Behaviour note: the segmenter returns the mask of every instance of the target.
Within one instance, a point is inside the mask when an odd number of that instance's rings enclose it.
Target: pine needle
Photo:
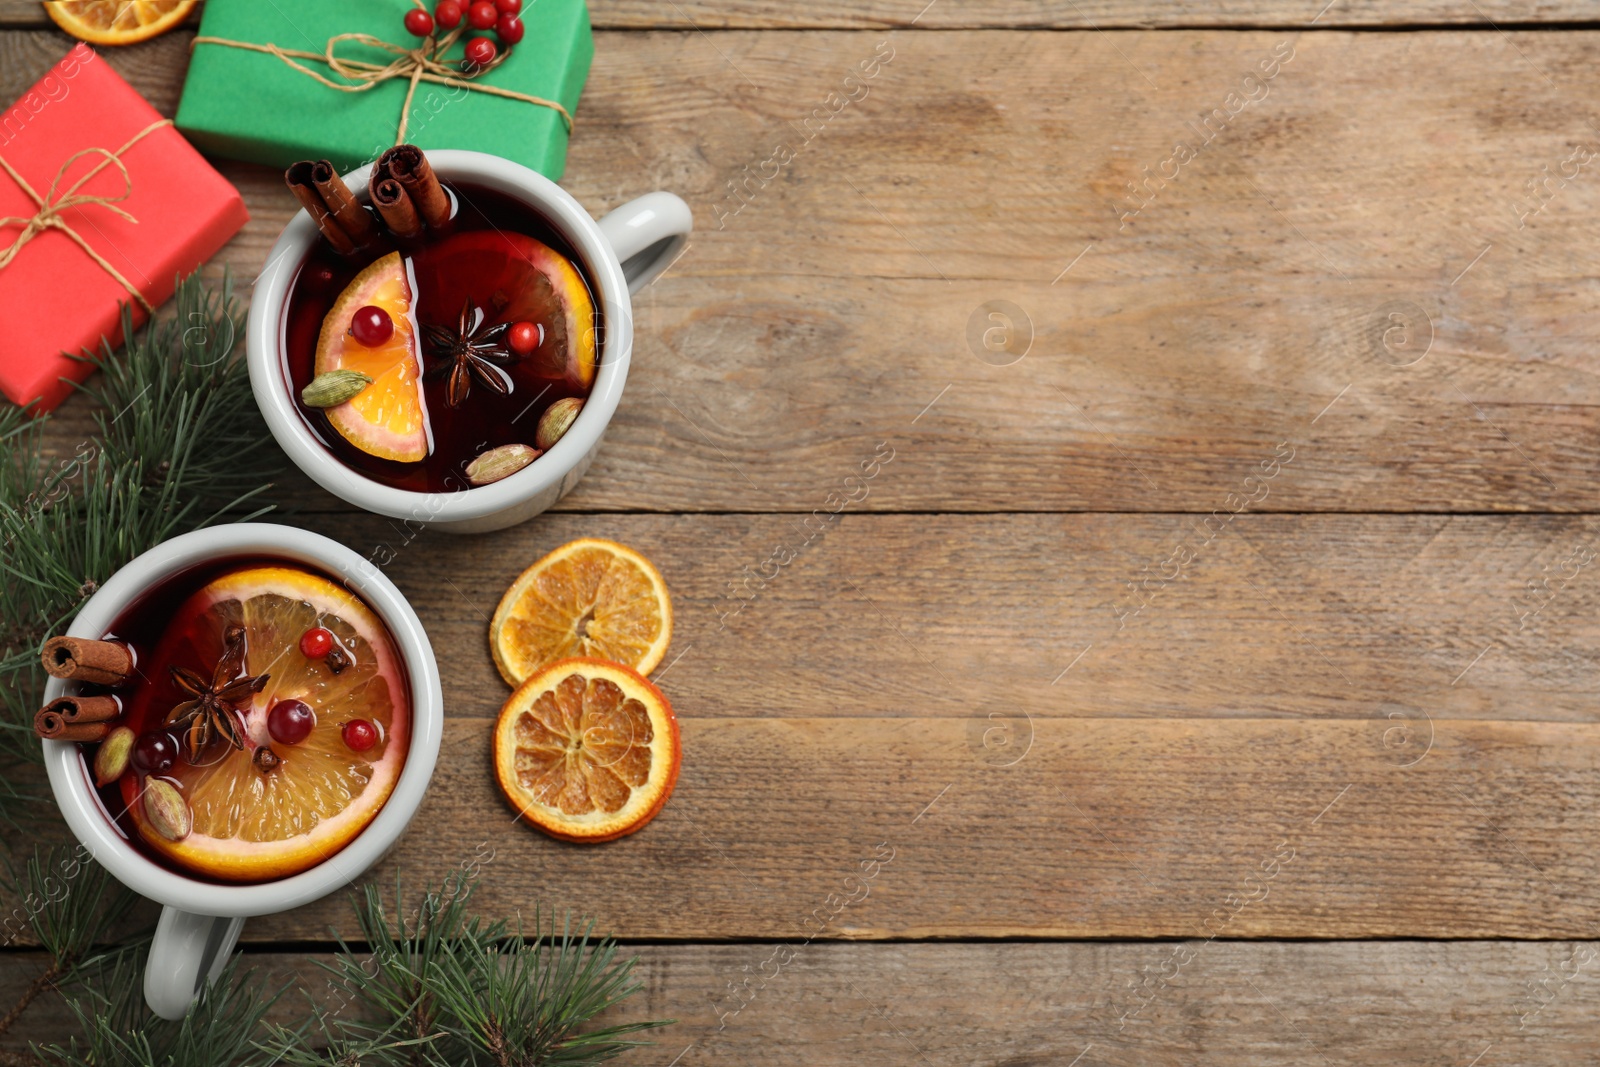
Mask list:
[[[586,920],[576,934],[569,923],[545,928],[536,917],[533,936],[526,938],[502,921],[487,922],[467,911],[474,884],[459,873],[425,894],[408,920],[403,916],[401,891],[396,890],[396,918],[392,918],[375,886],[354,897],[357,922],[370,950],[364,955],[342,940],[335,961],[320,965],[330,978],[329,989],[309,997],[314,1021],[299,1030],[278,1029],[266,1048],[291,1067],[463,1067],[591,1067],[643,1043],[630,1036],[669,1023],[661,1021],[625,1023],[590,1030],[593,1020],[637,991],[636,958],[619,959],[614,940],[594,937]]]
[[[142,973],[145,962],[144,952],[127,952],[117,957],[101,978],[67,1001],[79,1032],[66,1045],[54,1044],[33,1049],[43,1063],[68,1067],[267,1067],[275,1061],[255,1044],[263,1028],[263,1019],[275,1004],[282,990],[264,991],[250,973],[239,973],[237,956],[216,983],[207,988],[182,1021],[166,1021],[150,1015],[144,1007]]]
[[[220,522],[257,517],[271,508],[261,500],[284,463],[254,404],[243,356],[243,319],[226,276],[218,289],[209,287],[196,275],[179,282],[171,308],[135,335],[129,307],[123,308],[124,351],[118,356],[105,344],[99,354],[83,356],[100,370],[97,384],[82,389],[97,401],[96,431],[64,458],[48,462],[41,450],[41,430],[47,419],[11,406],[0,408],[0,661],[0,816],[14,820],[18,802],[34,798],[17,784],[19,766],[39,761],[41,749],[30,728],[46,679],[37,659],[43,641],[63,629],[98,586],[133,557],[179,533]]]
[[[139,898],[118,883],[79,846],[56,846],[43,853],[37,848],[19,873],[10,861],[5,862],[8,873],[7,895],[19,901],[15,911],[0,924],[1,944],[11,945],[24,924],[51,958],[57,981],[66,981],[75,969],[90,959],[91,950],[108,942],[108,935]]]
[[[153,1018],[144,1004],[141,974],[149,947],[144,940],[90,954],[126,907],[127,892],[107,894],[113,884],[99,867],[87,866],[61,893],[49,876],[62,867],[54,854],[30,864],[16,892],[46,898],[34,925],[54,960],[46,977],[10,1015],[13,1021],[46,989],[60,989],[77,1024],[72,1039],[34,1050],[40,1061],[66,1067],[591,1067],[643,1043],[632,1036],[668,1022],[630,1022],[594,1029],[592,1021],[638,991],[634,958],[620,959],[614,940],[594,937],[589,923],[535,924],[531,938],[468,912],[474,884],[459,872],[428,892],[406,918],[403,894],[396,888],[394,916],[374,886],[350,896],[366,949],[340,941],[334,960],[318,963],[330,981],[305,989],[308,1017],[295,1028],[265,1020],[284,991],[237,972],[238,958],[181,1022]]]

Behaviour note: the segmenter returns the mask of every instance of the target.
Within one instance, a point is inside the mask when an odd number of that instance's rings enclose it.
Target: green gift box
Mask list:
[[[341,172],[368,162],[401,140],[426,149],[460,148],[493,153],[524,164],[555,180],[562,176],[569,134],[568,117],[574,112],[593,57],[593,40],[585,0],[527,0],[520,14],[527,32],[502,62],[472,77],[459,70],[464,44],[474,36],[488,36],[505,52],[491,31],[468,30],[440,58],[449,69],[429,68],[406,106],[414,63],[406,54],[425,43],[405,30],[402,19],[415,5],[407,0],[208,0],[204,12],[175,123],[197,147],[214,155],[284,167],[300,159],[329,159]],[[388,42],[392,49],[349,37],[333,41],[334,56],[344,73],[324,60],[330,40],[355,33]],[[396,63],[395,75],[368,82],[361,77]],[[567,115],[553,107],[496,93],[512,93],[561,104]],[[364,89],[344,92],[318,78],[340,85]]]

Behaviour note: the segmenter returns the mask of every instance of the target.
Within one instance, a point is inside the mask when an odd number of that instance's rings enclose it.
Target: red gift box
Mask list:
[[[93,368],[62,353],[98,349],[103,335],[115,346],[121,343],[119,303],[133,303],[136,325],[147,317],[139,298],[154,307],[171,298],[177,275],[190,273],[232,237],[249,218],[240,193],[93,50],[79,44],[0,118],[0,280],[0,391],[19,405],[39,400],[38,410],[50,410],[73,390],[67,380],[82,381]],[[41,205],[19,183],[18,178],[60,213],[40,215]]]

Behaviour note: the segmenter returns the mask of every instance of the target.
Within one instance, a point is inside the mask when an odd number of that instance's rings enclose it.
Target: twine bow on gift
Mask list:
[[[443,37],[425,36],[416,47],[408,48],[366,33],[341,33],[329,38],[322,53],[283,48],[273,43],[261,44],[209,36],[196,36],[191,45],[210,44],[259,52],[275,56],[288,66],[339,92],[362,93],[395,79],[405,79],[410,83],[401,109],[395,145],[404,144],[413,100],[420,81],[479,92],[549,108],[560,114],[569,136],[573,128],[573,117],[560,102],[477,82],[478,78],[499,66],[510,54],[509,48],[489,63],[463,71],[457,61],[445,61],[444,54],[467,30],[466,22]],[[335,53],[338,45],[349,41],[394,55],[388,64],[340,57]],[[301,59],[324,63],[332,73],[348,80],[340,83],[296,61]]]
[[[64,211],[89,206],[99,206],[132,223],[139,221],[117,204],[132,196],[132,179],[120,156],[155,130],[172,124],[171,120],[161,119],[147,126],[115,151],[97,147],[84,149],[67,158],[58,169],[48,188],[47,194],[42,196],[0,155],[0,167],[39,208],[33,215],[0,217],[0,229],[21,224],[22,229],[14,241],[0,253],[0,269],[8,267],[31,240],[48,230],[57,230],[72,240],[98,265],[123,287],[149,314],[153,308],[135,286],[89,244],[62,216]],[[83,186],[109,166],[115,167],[123,178],[123,191],[116,196],[99,196],[80,192]],[[73,165],[85,156],[101,156],[101,161],[63,191],[61,187]]]

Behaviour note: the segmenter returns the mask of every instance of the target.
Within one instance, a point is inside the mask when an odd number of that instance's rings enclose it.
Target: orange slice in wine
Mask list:
[[[416,254],[415,267],[419,292],[419,316],[424,323],[455,324],[464,301],[492,310],[494,322],[529,321],[541,327],[538,348],[523,357],[525,375],[560,382],[576,392],[587,393],[596,378],[597,332],[594,302],[584,278],[570,259],[537,239],[512,231],[482,230],[455,234]]]
[[[139,664],[144,680],[129,703],[128,722],[138,731],[156,731],[181,695],[167,682],[170,666],[182,667],[211,680],[229,626],[243,626],[246,637],[245,675],[269,675],[262,691],[239,702],[235,720],[244,748],[236,748],[216,732],[192,764],[185,755],[153,776],[177,787],[190,813],[192,830],[174,841],[154,823],[143,800],[149,777],[129,772],[121,781],[122,799],[143,842],[181,868],[225,882],[256,882],[294,875],[336,854],[369,824],[389,797],[403,767],[409,745],[410,704],[400,656],[385,627],[369,607],[345,589],[317,575],[288,567],[252,567],[221,576],[198,591],[179,609],[149,663]],[[287,699],[309,704],[316,717],[308,735],[293,744],[273,739],[267,725],[270,708]],[[318,626],[328,629],[349,663],[336,673],[332,657],[309,658],[300,651],[301,635]],[[360,752],[345,743],[343,726],[361,719],[375,727],[377,743]],[[256,753],[264,747],[277,757],[277,765],[265,771]]]
[[[50,17],[65,31],[78,39],[100,45],[124,45],[143,41],[163,33],[181,23],[195,6],[197,0],[53,0],[43,5]]]
[[[647,674],[660,663],[671,641],[672,611],[664,579],[650,561],[630,548],[608,540],[587,537],[559,547],[526,569],[505,593],[490,624],[490,642],[495,664],[506,681],[514,687],[555,660],[574,656],[603,658]]]
[[[555,662],[524,682],[504,705],[494,731],[494,764],[500,788],[522,817],[556,838],[584,843],[610,840],[637,831],[663,808],[675,785],[681,764],[680,735],[670,704],[655,686],[627,667],[597,659],[575,658]]]
[[[414,463],[427,457],[430,433],[422,397],[416,331],[411,314],[413,292],[401,254],[392,252],[371,264],[349,283],[325,318],[318,341],[314,366],[314,375],[344,369],[362,372],[374,380],[352,399],[324,411],[336,431],[357,448],[379,458]],[[350,330],[355,311],[370,305],[385,310],[395,325],[389,340],[371,347],[358,342]]]

